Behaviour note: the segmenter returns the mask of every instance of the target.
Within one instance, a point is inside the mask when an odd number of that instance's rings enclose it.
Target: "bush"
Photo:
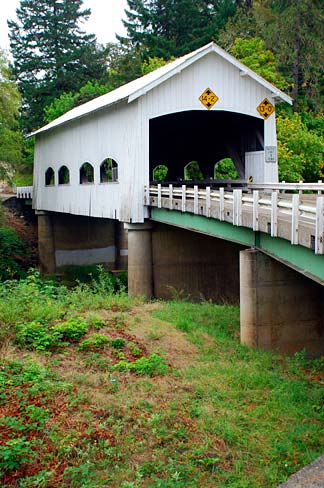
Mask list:
[[[88,331],[88,326],[83,318],[77,317],[75,318],[71,318],[64,322],[56,324],[52,326],[40,322],[34,321],[24,324],[17,325],[15,330],[16,340],[19,344],[25,347],[35,349],[38,351],[43,351],[55,348],[61,345],[64,345],[64,341],[73,342],[77,341]]]
[[[54,345],[54,337],[50,334],[47,326],[43,324],[36,321],[31,322],[26,324],[21,324],[16,327],[16,339],[19,344],[28,348],[33,348],[39,351],[47,350]]]
[[[88,330],[88,326],[84,319],[79,317],[71,318],[64,322],[57,324],[52,327],[52,332],[56,340],[74,341],[78,341],[83,335],[85,335]]]
[[[4,281],[9,279],[22,277],[25,273],[22,266],[22,261],[27,252],[27,246],[18,236],[13,230],[7,227],[0,228],[0,280]]]
[[[129,371],[134,372],[140,375],[146,375],[150,376],[163,375],[168,374],[169,366],[165,358],[157,354],[153,353],[148,357],[143,357],[139,359],[134,362],[121,361],[117,363],[114,367],[114,369],[122,371],[128,370]]]
[[[90,351],[94,351],[98,350],[102,348],[110,342],[110,338],[107,336],[103,334],[94,333],[86,339],[81,342],[78,347],[80,351],[81,350]]]

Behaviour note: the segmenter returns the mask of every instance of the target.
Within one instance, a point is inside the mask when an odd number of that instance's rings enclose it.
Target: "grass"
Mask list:
[[[268,488],[275,487],[301,466],[311,461],[323,452],[323,360],[308,361],[303,351],[291,359],[242,346],[238,341],[239,319],[238,308],[202,303],[197,305],[179,301],[145,304],[140,301],[130,301],[124,291],[114,292],[108,278],[102,272],[96,283],[80,285],[72,289],[48,281],[44,283],[36,272],[22,281],[0,284],[0,354],[3,359],[0,369],[0,486],[6,487],[137,488],[185,488],[195,487]]]

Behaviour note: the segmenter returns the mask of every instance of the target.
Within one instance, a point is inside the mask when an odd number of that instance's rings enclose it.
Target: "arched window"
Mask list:
[[[190,161],[184,168],[184,179],[187,180],[194,180],[199,181],[204,180],[204,176],[201,170],[197,161]]]
[[[80,169],[80,184],[84,184],[93,183],[94,181],[94,169],[92,165],[88,162],[84,162],[86,163],[83,163]]]
[[[68,168],[66,168],[68,167],[64,165],[62,166],[61,166],[58,172],[58,184],[61,185],[70,183],[70,173]]]
[[[232,159],[230,158],[224,158],[216,163],[214,167],[214,178],[217,179],[232,179],[234,180],[239,178],[239,175],[237,171],[234,163]]]
[[[153,181],[165,181],[168,173],[168,167],[162,164],[157,166],[153,169]]]
[[[50,167],[46,170],[45,175],[45,185],[48,186],[53,186],[55,183],[55,175],[54,171],[52,167]]]
[[[116,161],[114,159],[110,158],[106,158],[102,163],[100,167],[100,182],[102,183],[113,182],[117,182],[118,180],[118,165]]]

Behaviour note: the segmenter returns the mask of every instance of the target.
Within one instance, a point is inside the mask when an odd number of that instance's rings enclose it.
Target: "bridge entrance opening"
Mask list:
[[[258,118],[242,114],[222,111],[205,112],[201,111],[188,111],[165,115],[150,120],[150,179],[157,181],[155,168],[160,165],[166,166],[168,170],[164,181],[173,182],[188,180],[194,181],[213,180],[217,174],[217,163],[227,158],[233,162],[239,178],[245,178],[245,152],[264,151],[264,122]]]

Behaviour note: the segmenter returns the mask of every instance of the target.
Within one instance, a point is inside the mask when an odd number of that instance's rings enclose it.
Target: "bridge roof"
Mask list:
[[[67,112],[50,123],[29,135],[32,136],[36,135],[88,115],[95,112],[106,108],[124,100],[129,103],[146,94],[146,93],[200,59],[210,53],[214,53],[227,61],[237,68],[244,75],[248,76],[271,92],[274,97],[291,104],[292,102],[291,98],[276,87],[257,74],[217,45],[212,42],[155,70],[108,93],[94,99]]]

